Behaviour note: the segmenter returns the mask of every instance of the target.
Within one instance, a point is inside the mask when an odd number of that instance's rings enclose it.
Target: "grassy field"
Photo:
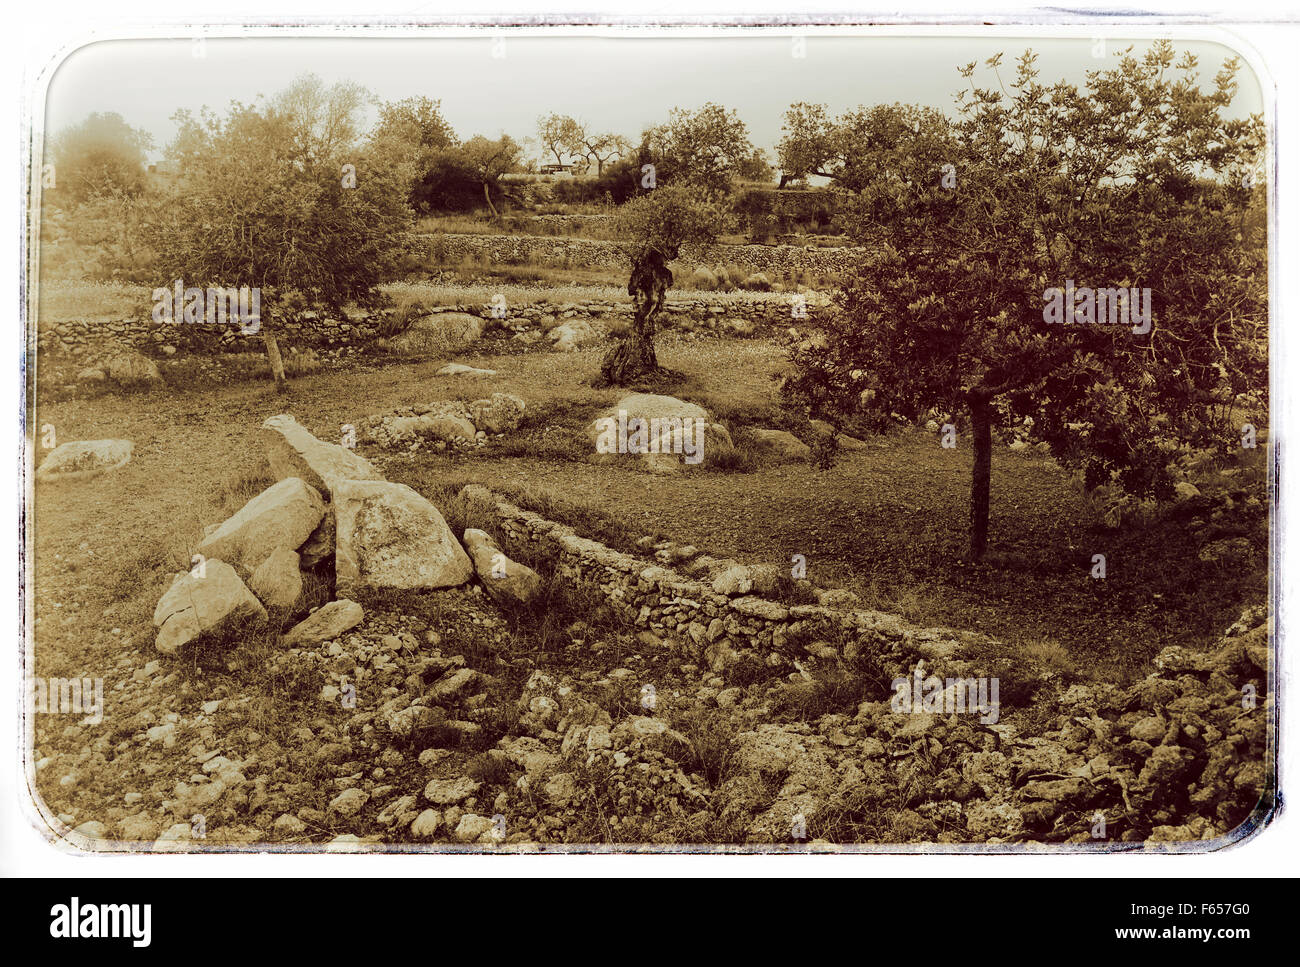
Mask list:
[[[591,388],[599,350],[570,354],[466,355],[462,361],[499,370],[497,379],[477,382],[434,374],[443,361],[373,364],[300,378],[280,397],[266,383],[246,382],[207,392],[74,399],[38,405],[35,423],[54,425],[60,440],[120,437],[135,442],[134,460],[120,471],[82,483],[39,487],[35,504],[37,655],[40,674],[93,666],[96,655],[128,638],[148,646],[152,608],[172,572],[184,566],[205,525],[224,519],[264,483],[265,459],[254,435],[263,418],[289,411],[324,439],[336,438],[342,425],[410,403],[504,391],[522,395],[530,409],[521,430],[470,455],[366,453],[391,477],[431,494],[472,481],[501,489],[616,543],[618,534],[667,533],[716,554],[787,566],[792,554],[805,554],[813,581],[856,591],[868,607],[894,612],[920,624],[981,630],[1004,640],[1007,648],[1057,656],[1064,671],[1090,678],[1127,679],[1166,644],[1200,645],[1213,639],[1249,596],[1264,590],[1263,571],[1222,571],[1199,561],[1190,535],[1160,515],[1121,532],[1097,526],[1075,481],[1047,458],[996,450],[993,469],[992,542],[1002,554],[999,567],[964,565],[970,450],[944,450],[931,435],[910,431],[871,439],[867,450],[843,453],[829,471],[798,464],[763,467],[751,473],[693,472],[666,478],[586,463],[581,430],[597,410],[617,400],[619,391]],[[778,347],[760,340],[688,340],[665,334],[660,341],[661,360],[681,377],[659,389],[702,404],[736,428],[779,424],[772,379],[785,366]],[[1092,580],[1088,564],[1096,552],[1108,556],[1108,579]]]

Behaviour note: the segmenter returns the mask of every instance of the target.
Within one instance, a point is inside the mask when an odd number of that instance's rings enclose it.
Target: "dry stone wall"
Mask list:
[[[263,345],[261,335],[243,335],[235,327],[158,323],[148,317],[108,321],[68,321],[41,328],[38,334],[38,350],[43,353],[61,353],[91,362],[125,350],[156,356],[179,354],[262,353]],[[706,294],[669,298],[660,317],[662,326],[694,328],[696,324],[715,320],[741,323],[740,335],[759,325],[790,326],[794,320],[792,297],[784,298],[770,294],[730,293],[711,297]],[[431,313],[466,312],[518,333],[544,327],[571,319],[631,318],[631,303],[608,300],[584,300],[562,303],[538,302],[506,306],[506,316],[498,318],[499,309],[491,304],[457,304],[432,307]],[[379,339],[384,310],[351,313],[344,319],[309,314],[297,322],[282,324],[278,330],[281,346],[320,349],[369,346]],[[810,318],[817,313],[817,301],[811,298],[802,308]],[[738,332],[733,325],[727,331]]]
[[[656,635],[716,671],[722,671],[744,653],[773,667],[789,666],[806,656],[803,643],[816,634],[848,634],[861,647],[880,653],[897,652],[904,644],[941,653],[956,647],[941,645],[942,633],[912,627],[897,616],[866,610],[853,610],[821,605],[787,605],[755,595],[732,596],[715,592],[712,584],[611,548],[599,542],[578,536],[571,528],[517,507],[478,485],[468,485],[460,494],[475,510],[492,516],[505,537],[505,552],[514,555],[541,554],[570,583],[596,592],[631,624]]]
[[[544,236],[465,234],[444,234],[420,236],[428,255],[444,262],[454,263],[463,259],[480,259],[500,264],[538,262],[583,269],[620,269],[626,267],[626,259],[615,243],[599,240]],[[851,270],[867,249],[853,246],[830,247],[780,245],[712,245],[685,249],[678,263],[690,268],[701,266],[736,265],[747,271],[778,275],[787,270],[807,271],[818,275],[837,275]]]

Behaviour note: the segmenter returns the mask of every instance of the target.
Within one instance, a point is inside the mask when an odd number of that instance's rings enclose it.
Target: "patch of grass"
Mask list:
[[[827,714],[854,714],[862,701],[882,699],[891,693],[890,684],[893,676],[873,650],[858,646],[846,632],[834,631],[822,634],[809,630],[791,638],[786,647],[798,649],[805,641],[823,641],[832,646],[838,654],[838,659],[807,658],[805,664],[809,675],[781,685],[776,689],[773,704],[773,713],[795,721],[813,721]]]
[[[511,782],[512,770],[509,762],[503,755],[486,752],[476,755],[467,762],[463,773],[488,788],[505,787]]]
[[[680,763],[686,771],[702,775],[711,788],[719,787],[730,776],[737,747],[737,730],[734,721],[724,710],[694,707],[676,714],[671,719],[672,726],[687,738],[691,755]]]

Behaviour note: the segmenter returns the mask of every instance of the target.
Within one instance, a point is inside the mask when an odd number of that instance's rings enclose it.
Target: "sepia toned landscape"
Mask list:
[[[1199,40],[853,37],[568,38],[504,34],[456,39],[109,42],[73,54],[50,85],[43,152],[32,159],[27,492],[28,724],[31,795],[52,835],[85,850],[1021,850],[1211,849],[1242,839],[1271,816],[1277,779],[1270,592],[1269,145],[1261,84],[1228,47]],[[190,59],[172,90],[142,83]]]

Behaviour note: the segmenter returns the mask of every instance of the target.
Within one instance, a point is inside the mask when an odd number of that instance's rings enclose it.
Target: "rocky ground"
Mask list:
[[[654,638],[575,622],[563,629],[564,649],[546,657],[516,653],[522,628],[501,616],[478,589],[446,592],[428,616],[371,611],[354,632],[269,657],[243,648],[213,663],[180,664],[125,648],[116,657],[113,714],[97,725],[43,717],[36,738],[36,786],[59,824],[81,836],[159,849],[287,844],[472,844],[532,848],[552,844],[1009,844],[1034,842],[1183,844],[1220,839],[1253,817],[1268,789],[1272,705],[1266,693],[1267,637],[1261,608],[1246,613],[1213,655],[1167,648],[1150,677],[1127,689],[1104,685],[1052,687],[1028,704],[1004,692],[1002,721],[988,726],[969,714],[895,713],[888,697],[836,703],[835,672],[860,671],[860,656],[821,652],[802,673],[771,678],[750,667],[711,677]],[[919,642],[915,654],[891,656],[882,670],[906,673],[927,654],[935,674],[969,670],[940,648]]]
[[[808,846],[1068,842],[1101,846],[1213,842],[1257,816],[1269,792],[1272,708],[1263,609],[1250,609],[1227,633],[1174,607],[1173,575],[1111,559],[1143,577],[1098,587],[1081,572],[1033,570],[1033,583],[1010,571],[990,595],[992,576],[942,576],[947,625],[958,594],[983,599],[988,624],[1067,636],[1101,630],[1140,670],[1123,683],[977,636],[917,629],[900,649],[865,654],[841,641],[810,640],[794,668],[743,661],[720,674],[576,593],[566,596],[540,564],[550,607],[520,614],[489,599],[482,582],[420,596],[362,598],[362,620],[320,641],[251,633],[216,646],[159,654],[148,616],[191,550],[177,533],[205,534],[264,487],[265,458],[248,433],[284,401],[247,385],[203,399],[163,395],[62,402],[37,414],[66,440],[123,437],[136,444],[130,463],[85,482],[41,490],[35,513],[37,673],[94,676],[105,683],[104,716],[34,715],[34,790],[54,827],[82,845],[158,850],[296,844],[352,849],[426,844],[523,849],[610,844]],[[385,452],[384,475],[429,496],[457,481],[546,484],[553,493],[600,495],[636,528],[681,531],[710,551],[772,561],[807,547],[815,568],[838,553],[861,572],[927,565],[906,555],[949,557],[956,537],[933,524],[967,486],[965,456],[908,439],[874,440],[824,474],[798,463],[743,474],[663,477],[582,463],[499,457],[489,408],[498,387],[526,399],[528,415],[504,440],[558,432],[577,438],[608,397],[567,388],[593,361],[580,354],[473,359],[503,377],[437,373],[438,363],[323,376],[297,384],[295,405],[322,432],[380,414],[375,429],[431,415],[403,409],[411,399],[461,396],[477,442],[466,454]],[[1247,488],[1226,478],[1182,499],[1176,514],[1192,567],[1220,576],[1214,616],[1234,601],[1230,572],[1260,572],[1253,532],[1264,511]],[[997,675],[1003,687],[1000,718],[894,709],[889,683],[920,668],[936,676]],[[1061,473],[1021,455],[998,461],[1003,530],[1023,515],[1037,525],[1074,515]],[[703,385],[725,361],[737,369],[729,385],[760,395],[773,351],[757,342],[666,343],[665,355]],[[734,417],[752,401],[683,391]],[[545,402],[558,391],[577,402],[563,419]],[[234,468],[252,488],[216,483]]]

